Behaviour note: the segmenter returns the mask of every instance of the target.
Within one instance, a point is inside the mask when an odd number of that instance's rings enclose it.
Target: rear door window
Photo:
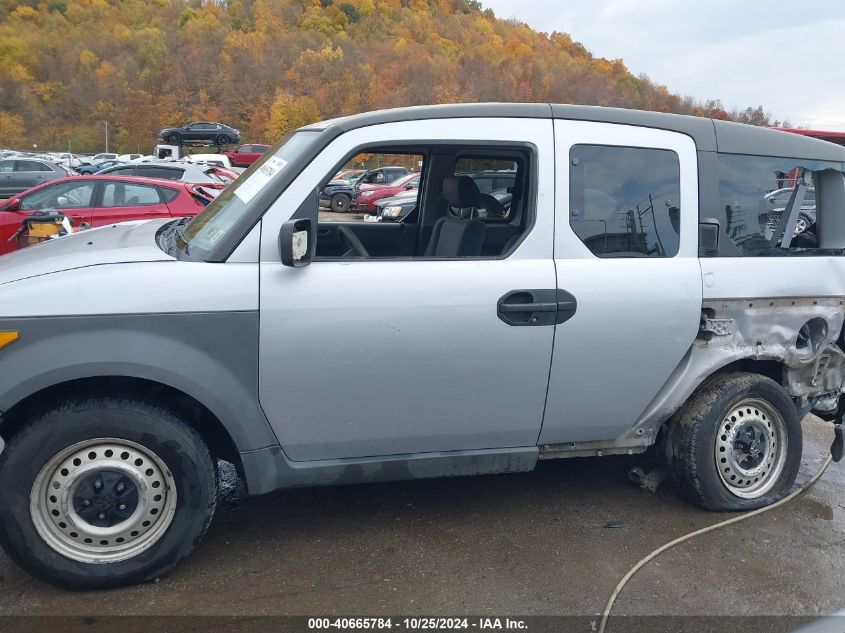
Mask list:
[[[104,188],[101,207],[112,207],[145,206],[159,204],[161,200],[158,190],[155,186],[131,183],[115,182],[108,182]]]
[[[49,172],[53,171],[49,166],[38,161],[33,161],[21,160],[16,162],[15,171],[22,172]]]
[[[678,155],[672,150],[616,146],[574,145],[570,152],[570,227],[596,257],[672,257],[678,254],[680,233],[680,165]]]
[[[137,168],[137,175],[144,177],[168,179],[173,180],[178,180],[182,177],[184,170],[176,168],[163,167],[159,166],[143,166]]]

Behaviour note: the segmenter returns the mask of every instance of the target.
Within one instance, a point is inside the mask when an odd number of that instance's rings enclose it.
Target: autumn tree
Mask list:
[[[269,119],[263,137],[265,141],[272,143],[277,141],[288,132],[318,120],[319,116],[318,110],[312,99],[306,96],[295,97],[284,91],[278,91],[270,108]]]
[[[274,141],[290,129],[315,120],[379,108],[464,101],[532,101],[606,105],[710,116],[760,125],[773,123],[764,106],[730,109],[715,99],[704,102],[680,95],[642,75],[634,76],[621,60],[599,58],[565,32],[539,33],[517,20],[501,20],[475,0],[0,0],[0,147],[37,143],[39,147],[101,149],[106,120],[117,150],[150,152],[158,129],[198,119],[219,120],[240,129],[245,142]]]
[[[0,111],[0,145],[7,147],[15,147],[22,146],[24,142],[26,130],[25,130],[23,118],[19,115],[3,111]]]

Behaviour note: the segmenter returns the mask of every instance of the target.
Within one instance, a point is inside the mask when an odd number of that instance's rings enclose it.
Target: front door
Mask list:
[[[697,163],[694,141],[683,134],[620,125],[556,120],[557,186],[555,257],[559,287],[576,298],[577,314],[557,328],[547,407],[540,443],[544,444],[615,440],[635,423],[693,344],[700,322],[702,290],[697,251],[698,208]]]
[[[29,212],[45,209],[57,209],[72,220],[73,226],[78,227],[81,223],[91,223],[92,208],[97,181],[80,178],[48,185],[20,198],[20,210]]]
[[[555,289],[555,273],[552,258],[553,224],[553,138],[551,120],[518,120],[467,119],[398,123],[373,126],[343,134],[309,164],[263,218],[261,256],[260,401],[288,457],[296,461],[535,446],[542,420],[555,325],[512,326],[496,312],[501,298],[518,289]],[[358,151],[367,153],[367,144],[401,144],[403,139],[427,156],[424,139],[467,145],[467,153],[478,158],[479,166],[488,163],[478,145],[513,146],[532,155],[523,167],[532,171],[526,182],[535,183],[512,226],[525,233],[519,246],[507,255],[435,257],[416,252],[412,256],[319,257],[304,269],[281,266],[278,249],[279,226],[297,209],[317,201],[314,193]],[[438,206],[445,172],[423,166],[421,195]],[[382,227],[369,225],[368,230],[402,231],[401,225],[389,224]],[[423,225],[418,235],[425,236],[432,229]],[[363,242],[368,233],[359,228]]]

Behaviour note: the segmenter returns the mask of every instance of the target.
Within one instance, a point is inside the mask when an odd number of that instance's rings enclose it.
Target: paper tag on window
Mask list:
[[[284,160],[278,157],[272,156],[246,180],[238,186],[234,194],[244,202],[248,202],[258,194],[270,180],[274,178],[288,163]]]

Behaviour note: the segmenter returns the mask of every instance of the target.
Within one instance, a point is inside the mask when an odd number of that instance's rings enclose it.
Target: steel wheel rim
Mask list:
[[[771,490],[778,480],[785,465],[788,449],[785,419],[769,404],[759,399],[746,399],[731,408],[720,424],[714,446],[716,466],[723,484],[733,494],[741,498],[752,499],[762,496]]]
[[[803,233],[806,229],[808,225],[804,217],[799,217],[796,222],[796,225],[794,233],[797,234]]]
[[[346,207],[346,201],[344,197],[338,197],[335,204],[338,211],[343,211]]]
[[[177,496],[173,475],[160,458],[147,448],[127,440],[112,438],[98,438],[74,444],[48,460],[35,479],[30,493],[30,512],[33,523],[41,538],[56,552],[68,558],[85,563],[112,563],[129,559],[147,550],[160,540],[170,525],[176,510]],[[94,488],[99,480],[100,488]]]

